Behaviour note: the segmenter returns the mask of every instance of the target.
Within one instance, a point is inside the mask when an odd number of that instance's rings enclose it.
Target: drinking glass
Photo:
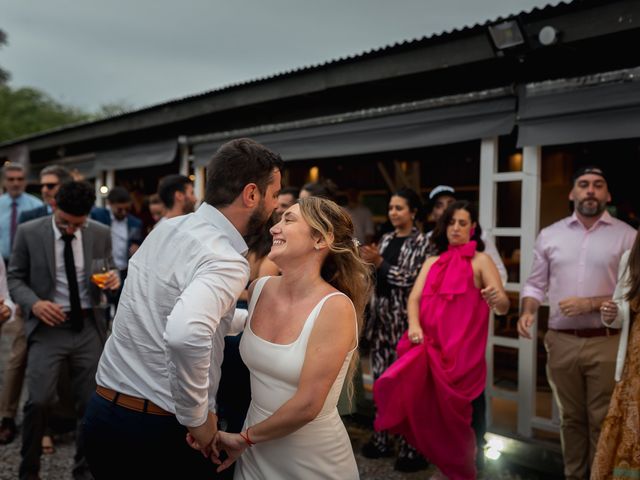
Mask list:
[[[110,258],[98,258],[92,260],[92,271],[91,280],[100,290],[100,298],[99,307],[108,307],[108,302],[105,290],[105,283],[107,280],[110,272],[116,268]]]

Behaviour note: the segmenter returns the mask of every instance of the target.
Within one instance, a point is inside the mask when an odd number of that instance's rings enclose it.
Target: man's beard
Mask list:
[[[275,223],[273,215],[268,216],[268,212],[265,211],[264,206],[264,200],[261,200],[258,206],[250,216],[247,227],[247,232],[244,236],[245,241],[250,250],[255,246],[264,241],[266,241],[266,237],[271,238],[270,229]]]
[[[186,201],[183,207],[184,214],[186,214],[193,213],[195,210],[195,203],[188,201]]]
[[[577,211],[585,217],[595,217],[601,215],[604,211],[606,207],[606,202],[600,202],[594,198],[588,198],[579,202],[577,206]],[[587,202],[595,202],[594,206],[587,206]]]

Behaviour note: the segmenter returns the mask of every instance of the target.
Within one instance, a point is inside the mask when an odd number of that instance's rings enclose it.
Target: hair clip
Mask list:
[[[355,248],[357,249],[361,244],[359,240],[357,238],[353,237],[352,240],[353,243]]]

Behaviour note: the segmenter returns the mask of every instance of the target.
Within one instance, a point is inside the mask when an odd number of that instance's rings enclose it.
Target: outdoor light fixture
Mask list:
[[[190,174],[189,177],[188,177],[190,181],[194,182],[196,177],[195,176],[194,174]]]
[[[502,50],[524,44],[524,37],[520,28],[516,20],[508,20],[488,27],[493,43],[497,49]]]
[[[485,450],[485,457],[491,460],[497,460],[500,458],[501,454],[502,453],[498,450],[493,448],[489,448]]]
[[[545,46],[549,46],[554,44],[558,42],[559,34],[558,30],[551,26],[544,26],[540,31],[538,35],[538,39],[540,43]]]
[[[319,179],[319,168],[316,166],[314,166],[310,168],[309,173],[309,181],[314,183],[318,181]]]
[[[502,453],[505,449],[505,442],[499,435],[489,434],[487,442],[484,453],[485,457],[491,460],[497,460],[501,457]]]
[[[100,193],[103,195],[104,195],[108,194],[109,190],[109,187],[105,185],[102,185],[99,189]]]

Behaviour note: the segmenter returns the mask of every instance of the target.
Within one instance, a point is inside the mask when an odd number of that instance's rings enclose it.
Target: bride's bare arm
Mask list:
[[[261,422],[250,426],[240,434],[219,434],[219,447],[233,452],[228,460],[223,463],[219,470],[224,470],[252,443],[259,443],[283,437],[297,430],[316,418],[323,406],[328,394],[342,367],[347,353],[355,347],[356,337],[354,311],[351,302],[343,295],[336,295],[326,300],[316,320],[309,339],[297,390],[293,396],[268,418]]]
[[[321,410],[328,394],[342,366],[347,353],[354,347],[356,337],[354,312],[351,302],[341,294],[328,299],[323,306],[310,335],[297,390],[293,397],[284,404],[269,418],[255,425],[250,426],[250,436],[252,441],[257,443],[285,436],[300,428],[315,418]]]

